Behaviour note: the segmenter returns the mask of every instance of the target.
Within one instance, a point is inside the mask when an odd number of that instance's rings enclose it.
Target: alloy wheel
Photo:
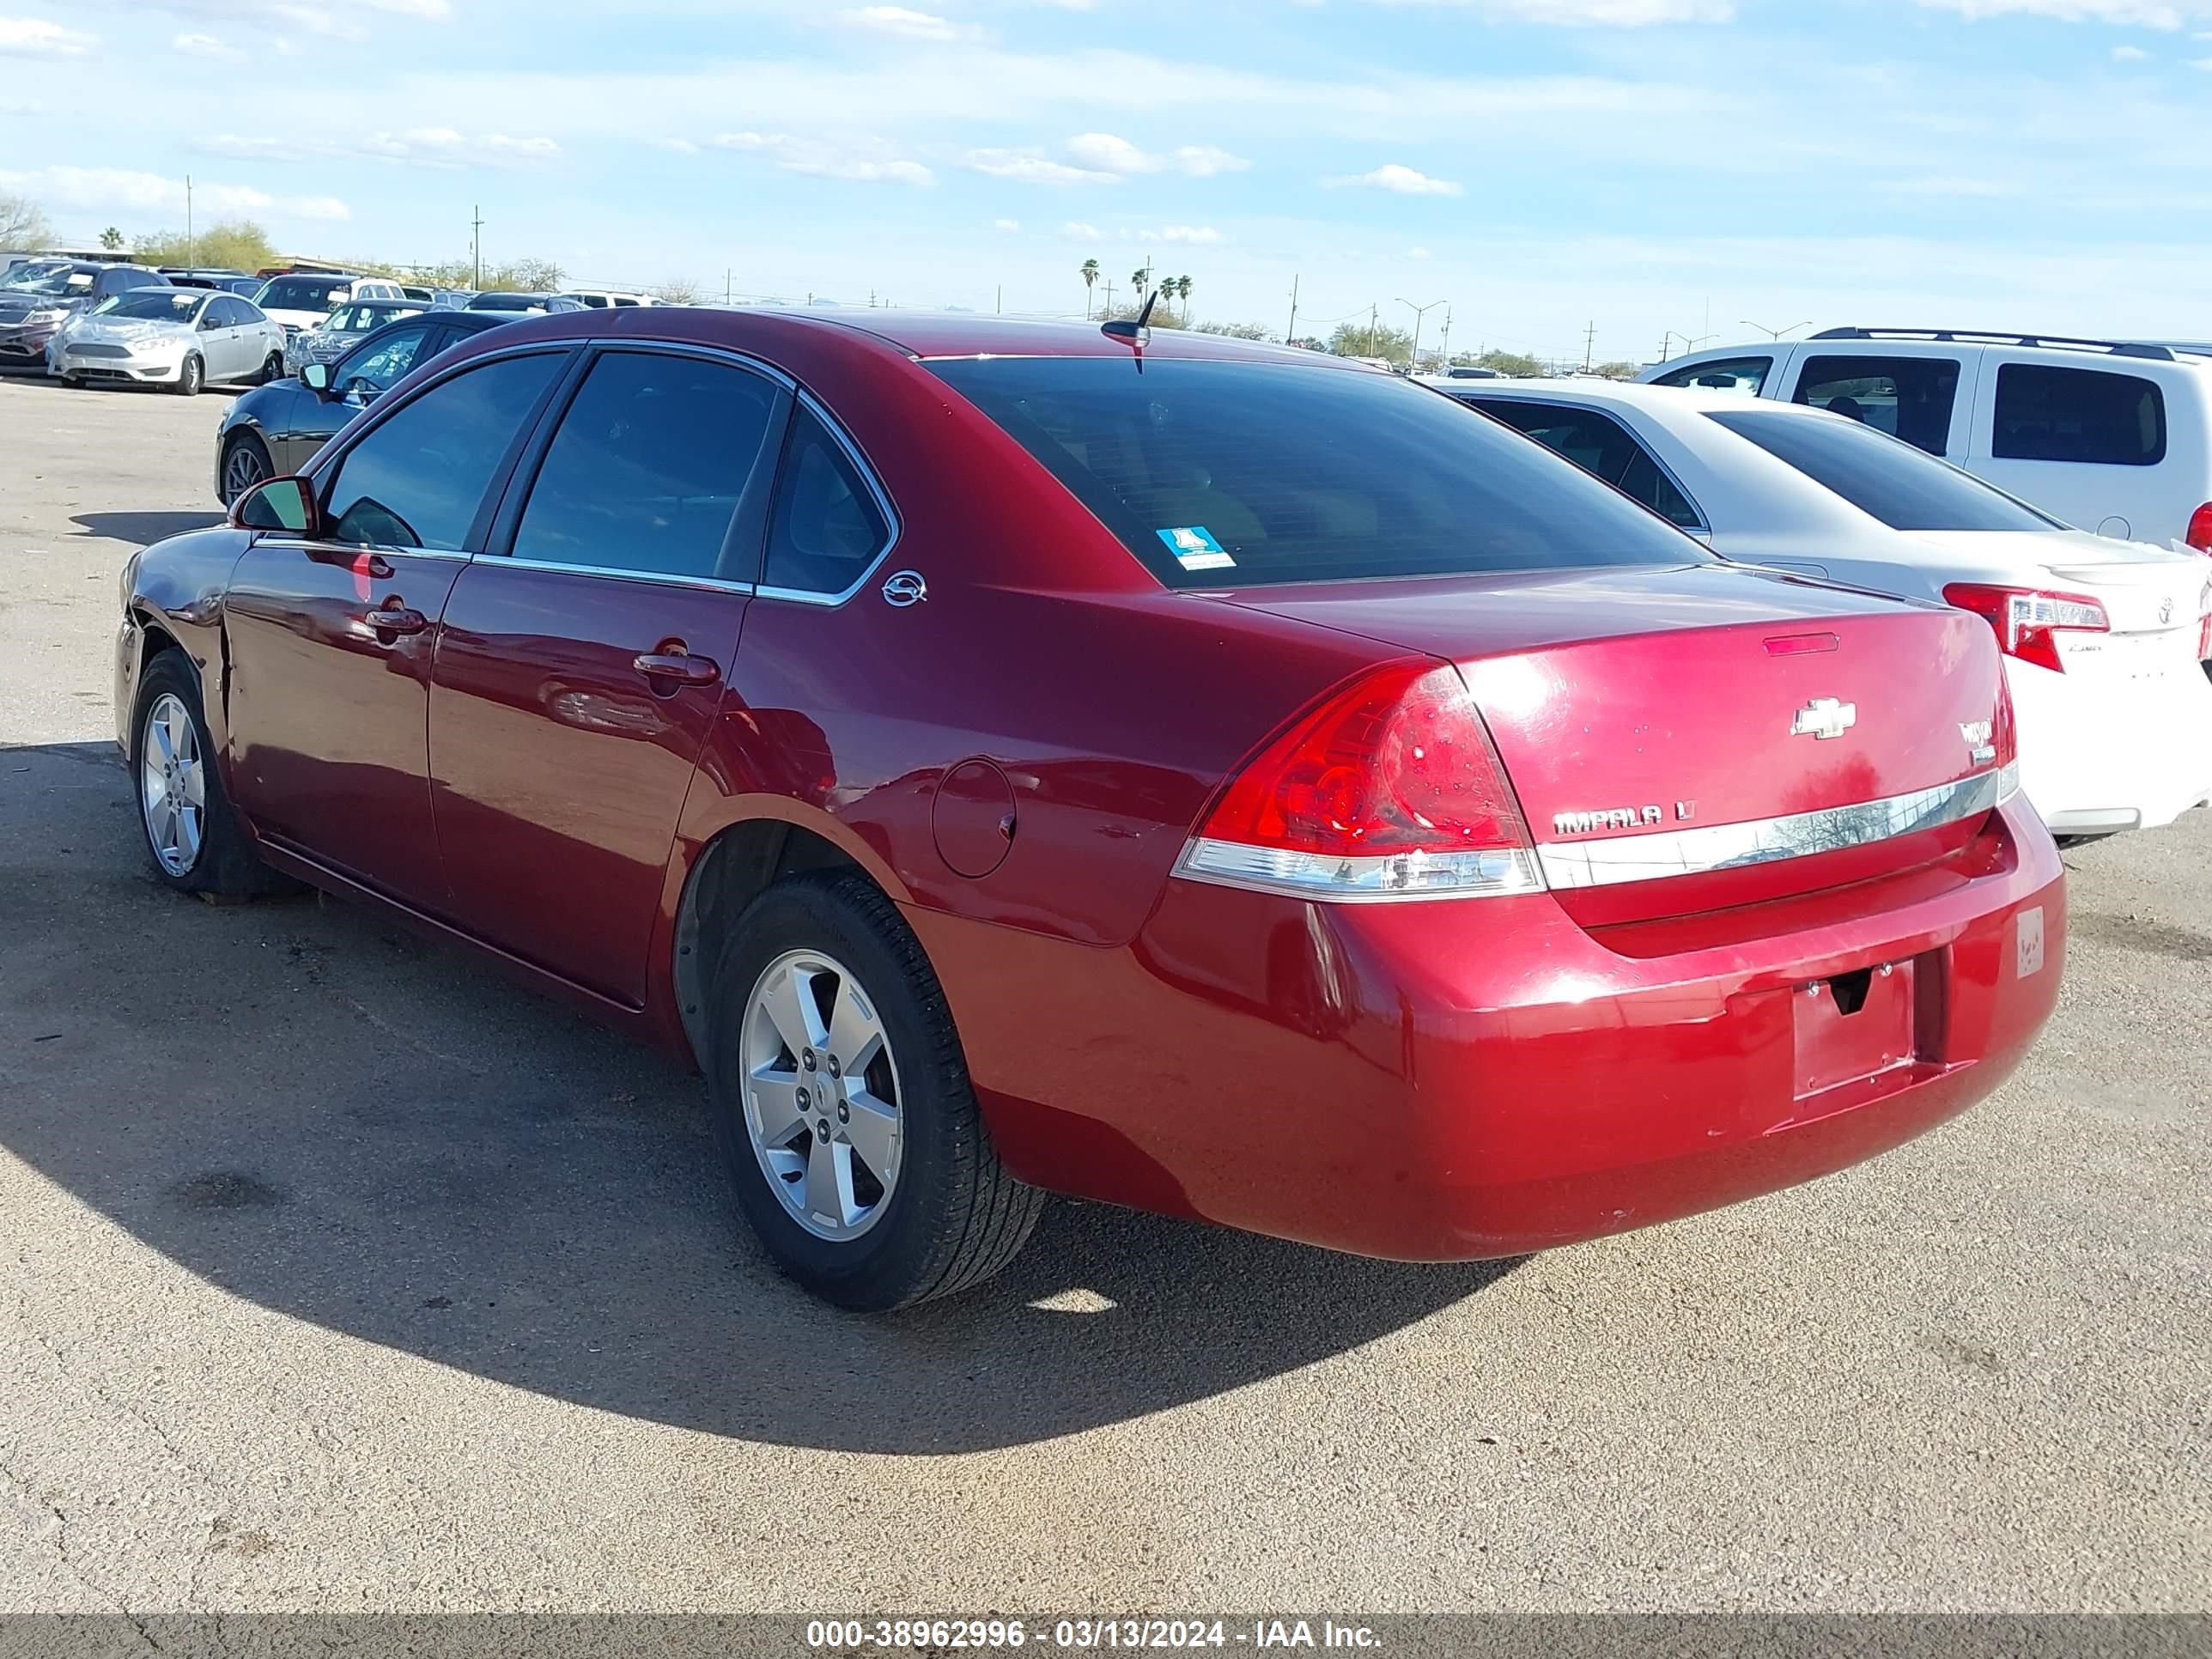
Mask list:
[[[271,475],[253,443],[242,441],[233,447],[225,462],[224,478],[227,501],[232,501]]]
[[[902,1097],[889,1039],[878,1009],[848,968],[818,951],[787,951],[767,966],[747,1000],[741,1040],[744,1118],[753,1150],[769,1186],[793,1218],[817,1237],[841,1243],[860,1237],[881,1218],[897,1184],[903,1138]]]
[[[188,710],[175,695],[164,692],[149,707],[140,743],[140,787],[143,817],[149,844],[159,863],[173,878],[189,874],[198,859],[204,827],[206,776],[196,727]]]

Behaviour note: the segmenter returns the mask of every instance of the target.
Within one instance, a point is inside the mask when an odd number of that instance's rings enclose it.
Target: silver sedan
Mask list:
[[[162,384],[182,395],[191,397],[209,383],[264,380],[282,373],[283,346],[282,329],[248,301],[229,294],[196,289],[139,289],[118,295],[64,325],[46,348],[48,371],[74,386],[99,382]]]

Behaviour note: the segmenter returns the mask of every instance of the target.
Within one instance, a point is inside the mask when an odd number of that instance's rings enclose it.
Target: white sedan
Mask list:
[[[2059,836],[2084,837],[2164,824],[2212,798],[2212,684],[2201,664],[2212,655],[2212,558],[2075,531],[1939,459],[1838,414],[1718,393],[1581,381],[1434,383],[1439,390],[1538,439],[1702,538],[1726,557],[1972,611],[1988,619],[2003,650],[2018,723],[2024,790]]]

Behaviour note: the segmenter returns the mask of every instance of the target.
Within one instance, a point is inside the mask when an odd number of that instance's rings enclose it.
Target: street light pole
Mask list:
[[[1444,301],[1431,302],[1425,306],[1419,306],[1401,296],[1396,301],[1414,312],[1416,318],[1416,326],[1413,331],[1412,350],[1409,363],[1409,372],[1419,373],[1419,345],[1421,331],[1426,311],[1447,304]]]
[[[1798,329],[1814,326],[1810,319],[1778,330],[1748,319],[1740,319],[1741,325],[1752,328],[1768,335],[1771,340],[1777,342],[1786,334],[1793,333]]]

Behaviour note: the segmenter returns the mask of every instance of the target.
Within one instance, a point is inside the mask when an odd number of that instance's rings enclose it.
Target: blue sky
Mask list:
[[[70,237],[179,226],[187,173],[203,218],[248,210],[289,249],[407,260],[463,255],[481,203],[487,256],[549,255],[580,282],[640,287],[679,276],[739,295],[1082,313],[1081,260],[1095,256],[1120,288],[1139,264],[1192,278],[1200,315],[1284,327],[1298,278],[1302,333],[1376,306],[1403,326],[1412,302],[1448,301],[1454,342],[1578,355],[1590,322],[1599,357],[1651,358],[1665,332],[1730,339],[1810,319],[2203,337],[2212,329],[2212,0],[915,0],[902,6],[769,0],[0,0],[0,188],[33,197]]]

